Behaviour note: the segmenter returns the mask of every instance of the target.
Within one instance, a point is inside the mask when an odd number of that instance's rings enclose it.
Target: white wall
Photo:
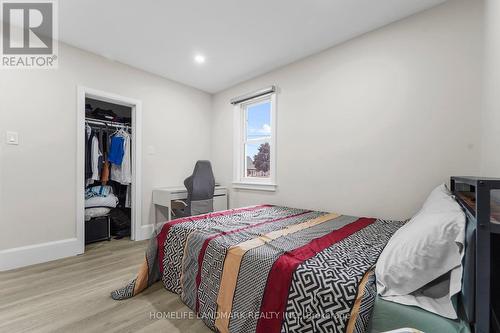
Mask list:
[[[481,173],[485,176],[496,177],[500,177],[500,2],[497,0],[486,0],[485,11],[485,45],[484,78],[484,91],[482,143]]]
[[[141,100],[143,104],[143,208],[142,225],[153,223],[153,212],[151,202],[152,188],[158,186],[181,185],[184,178],[191,172],[196,160],[210,158],[210,118],[211,96],[198,90],[149,74],[66,45],[60,44],[59,70],[2,70],[0,74],[0,171],[0,250],[74,238],[76,234],[75,226],[76,204],[76,146],[77,84]],[[5,145],[5,131],[19,131],[20,146]],[[154,155],[148,154],[151,146],[156,150]]]
[[[412,215],[430,190],[439,183],[447,181],[451,175],[479,173],[480,102],[482,39],[482,0],[456,0],[367,34],[324,52],[244,83],[215,95],[213,101],[212,136],[212,157],[219,181],[229,185],[232,180],[232,125],[233,109],[229,102],[230,98],[276,83],[281,90],[277,97],[278,101],[277,172],[278,190],[274,193],[243,190],[232,190],[231,205],[235,207],[265,202],[358,215],[392,218],[403,218]]]

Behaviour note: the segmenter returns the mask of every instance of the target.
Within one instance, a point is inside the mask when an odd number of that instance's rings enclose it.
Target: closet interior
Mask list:
[[[132,161],[132,108],[86,97],[85,104],[85,204],[85,244],[101,241],[108,241],[112,239],[130,238],[131,232],[131,209]]]

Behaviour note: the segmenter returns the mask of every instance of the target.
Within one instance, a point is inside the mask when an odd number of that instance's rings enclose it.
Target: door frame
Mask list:
[[[132,213],[131,218],[131,240],[141,240],[142,200],[143,195],[142,182],[142,102],[139,100],[122,96],[116,94],[81,86],[77,86],[77,115],[76,142],[77,146],[76,153],[76,214],[76,231],[77,239],[80,245],[80,253],[84,253],[85,245],[85,236],[84,232],[85,222],[84,216],[85,202],[85,195],[84,197],[85,185],[84,165],[85,145],[85,99],[90,98],[120,105],[127,106],[132,108],[132,186],[131,193],[132,197],[131,204]]]

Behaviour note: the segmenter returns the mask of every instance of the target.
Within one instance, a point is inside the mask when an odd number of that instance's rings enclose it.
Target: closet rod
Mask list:
[[[101,125],[106,125],[111,127],[115,127],[131,129],[131,126],[116,122],[102,120],[98,120],[86,118],[85,122],[87,123]]]

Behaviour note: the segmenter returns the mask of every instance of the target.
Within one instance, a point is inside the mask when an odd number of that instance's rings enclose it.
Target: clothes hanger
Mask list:
[[[87,123],[89,122],[84,123],[86,124],[86,134],[89,135],[90,135],[90,134],[92,130],[91,126]]]
[[[123,135],[124,136],[125,136],[129,135],[127,131],[125,131],[125,127],[127,126],[124,125],[120,125],[119,133]]]
[[[117,126],[116,130],[110,135],[113,136],[114,136],[118,134],[120,130],[121,129]]]

